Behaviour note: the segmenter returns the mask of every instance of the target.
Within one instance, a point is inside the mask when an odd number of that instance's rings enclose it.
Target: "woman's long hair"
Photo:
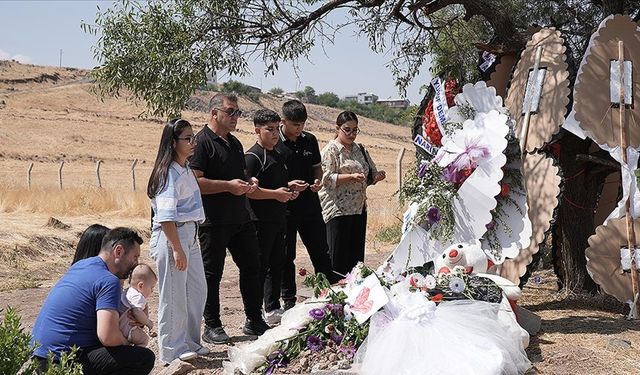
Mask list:
[[[94,224],[85,229],[80,238],[76,248],[72,265],[80,260],[98,255],[101,248],[102,241],[107,232],[111,229],[99,224]]]
[[[192,127],[188,121],[181,119],[175,119],[170,121],[164,126],[156,159],[149,180],[147,188],[147,194],[150,199],[154,198],[166,185],[169,167],[174,159],[175,155],[175,141],[181,134],[185,128]]]

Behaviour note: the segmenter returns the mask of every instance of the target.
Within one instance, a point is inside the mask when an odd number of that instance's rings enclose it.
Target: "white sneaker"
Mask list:
[[[191,351],[187,351],[187,352],[182,353],[178,358],[183,361],[188,361],[194,359],[198,357],[198,354],[195,352]]]
[[[281,320],[284,310],[280,308],[276,309],[269,312],[264,312],[264,320],[270,325],[279,324]]]
[[[209,353],[210,355],[210,349],[204,346],[202,346],[197,350],[196,351],[197,355],[202,356],[207,356]]]

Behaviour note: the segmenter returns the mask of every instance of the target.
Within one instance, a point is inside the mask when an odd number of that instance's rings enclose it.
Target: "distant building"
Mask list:
[[[410,101],[407,99],[398,98],[396,99],[379,99],[378,98],[377,103],[385,105],[394,108],[401,109],[405,109],[410,105]]]
[[[351,95],[345,96],[343,100],[348,101],[356,101],[357,103],[364,104],[372,104],[377,102],[378,98],[378,96],[372,93],[359,93],[356,95]]]
[[[259,93],[258,94],[262,93],[262,90],[260,88],[253,86],[244,84],[251,92]]]

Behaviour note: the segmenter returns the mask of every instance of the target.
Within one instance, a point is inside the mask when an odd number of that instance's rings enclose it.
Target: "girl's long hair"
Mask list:
[[[192,127],[188,121],[181,119],[173,119],[164,126],[156,159],[149,180],[147,188],[147,196],[151,199],[165,187],[169,168],[175,156],[175,148],[174,150],[175,141],[181,134],[185,128]]]

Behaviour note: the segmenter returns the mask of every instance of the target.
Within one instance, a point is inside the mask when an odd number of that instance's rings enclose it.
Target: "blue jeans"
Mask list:
[[[164,232],[160,229],[153,232],[150,241],[150,254],[156,263],[158,270],[158,289],[159,297],[158,320],[158,342],[160,358],[164,363],[169,363],[187,351],[196,351],[201,348],[200,340],[201,324],[207,293],[207,287],[198,237],[197,223],[189,222],[178,226],[177,230],[180,242],[187,258],[187,269],[179,272],[175,267],[175,262],[172,249]]]

